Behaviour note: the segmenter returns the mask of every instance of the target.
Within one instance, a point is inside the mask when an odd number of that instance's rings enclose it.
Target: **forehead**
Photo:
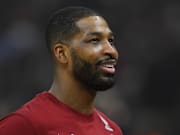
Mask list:
[[[105,34],[110,34],[112,33],[107,23],[102,17],[98,16],[91,16],[83,18],[76,22],[76,25],[79,27],[80,31],[81,32],[85,34],[91,33],[94,32]]]

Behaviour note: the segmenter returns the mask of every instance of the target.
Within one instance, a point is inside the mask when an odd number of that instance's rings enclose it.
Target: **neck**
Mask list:
[[[94,101],[96,94],[96,92],[91,90],[89,90],[83,86],[77,81],[73,80],[72,78],[68,78],[68,76],[66,75],[61,75],[63,76],[62,78],[58,77],[55,78],[53,83],[49,91],[52,94],[58,99],[62,102],[66,104],[70,107],[79,112],[87,115],[91,114],[94,107]]]

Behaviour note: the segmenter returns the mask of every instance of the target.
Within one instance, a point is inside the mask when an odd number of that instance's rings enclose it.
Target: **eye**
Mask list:
[[[109,38],[108,40],[111,45],[114,45],[114,39],[113,38]]]
[[[93,44],[96,44],[101,40],[97,38],[93,38],[89,41]]]

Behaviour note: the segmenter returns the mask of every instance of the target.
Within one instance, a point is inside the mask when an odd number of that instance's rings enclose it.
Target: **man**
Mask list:
[[[0,135],[122,135],[122,133],[118,126],[94,107],[94,100],[98,91],[104,91],[113,86],[114,82],[114,77],[118,57],[118,53],[114,45],[114,39],[113,34],[104,18],[94,11],[90,9],[82,7],[67,7],[69,8],[62,9],[56,12],[50,19],[47,29],[47,46],[54,62],[54,80],[49,92],[42,92],[15,112],[2,119],[0,122]]]

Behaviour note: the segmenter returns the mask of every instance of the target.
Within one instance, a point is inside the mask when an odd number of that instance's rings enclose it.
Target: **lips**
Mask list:
[[[103,71],[107,73],[114,74],[116,70],[115,67],[117,63],[118,62],[114,59],[108,59],[110,60],[105,60],[100,62],[99,66]]]

